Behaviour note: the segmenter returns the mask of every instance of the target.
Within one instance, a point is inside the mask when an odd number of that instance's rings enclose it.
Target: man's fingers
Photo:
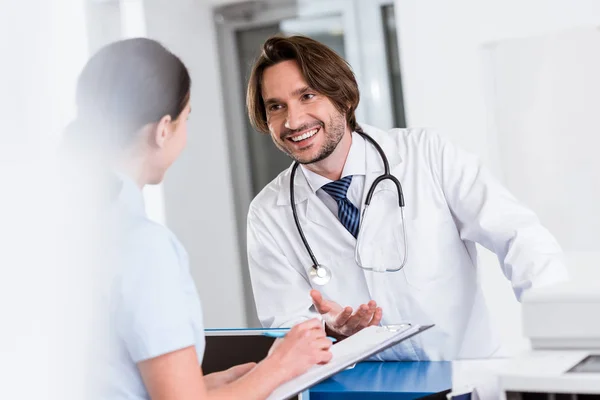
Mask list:
[[[310,293],[312,299],[316,309],[320,314],[324,314],[328,313],[331,309],[331,307],[326,300],[324,300],[320,292],[316,290],[312,289]]]
[[[342,311],[335,319],[334,323],[336,327],[340,327],[346,324],[349,318],[351,318],[353,310],[351,306],[346,306]]]
[[[368,304],[367,304],[370,310],[373,312],[376,310],[377,306],[377,305],[376,301],[372,300],[370,300]]]
[[[377,307],[369,326],[375,326],[380,324],[382,317],[382,309],[381,307]]]
[[[338,313],[340,307],[334,303],[324,299],[321,293],[317,290],[312,289],[310,293],[314,306],[321,315],[331,313],[333,309],[332,303],[336,306],[335,311],[336,317],[332,320],[330,315],[327,319],[326,317],[327,325],[334,331],[346,336],[351,335],[362,329],[371,325],[377,325],[381,322],[382,313],[381,309],[377,307],[377,303],[371,299],[367,304],[363,304],[358,308],[354,314],[352,308],[348,306],[343,309]]]
[[[357,326],[358,329],[363,329],[369,326],[373,318],[376,311],[376,307],[374,308],[370,306],[367,306],[367,310],[363,312],[362,316],[361,317]]]
[[[322,300],[322,296],[320,292],[317,290],[313,289],[310,291],[310,295],[315,303],[323,301]]]
[[[357,328],[362,320],[368,317],[373,314],[369,310],[368,306],[363,304],[357,309],[356,313],[349,318],[344,327],[351,332],[351,334],[355,332],[356,328]]]

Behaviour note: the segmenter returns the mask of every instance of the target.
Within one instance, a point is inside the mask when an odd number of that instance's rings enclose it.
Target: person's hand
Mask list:
[[[282,375],[282,382],[289,380],[303,373],[315,364],[324,364],[330,361],[332,356],[330,349],[332,343],[331,339],[327,338],[321,321],[315,318],[305,322],[295,325],[286,335],[283,339],[277,339],[270,350],[267,359],[274,361]]]
[[[319,291],[315,290],[311,290],[310,294],[316,309],[322,316],[326,324],[327,333],[339,340],[352,335],[369,326],[378,325],[382,318],[382,310],[373,299],[367,304],[361,304],[354,314],[351,306],[342,307],[338,304],[330,300],[325,300]]]
[[[237,365],[226,370],[205,375],[204,378],[204,382],[206,387],[209,391],[217,388],[226,384],[233,382],[245,375],[255,367],[256,363],[251,362],[245,364]]]

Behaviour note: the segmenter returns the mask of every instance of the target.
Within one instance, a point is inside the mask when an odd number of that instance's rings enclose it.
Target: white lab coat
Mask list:
[[[248,255],[250,272],[259,319],[265,327],[290,326],[303,320],[317,316],[309,295],[311,287],[320,290],[326,298],[353,308],[374,298],[383,310],[382,325],[407,321],[423,324],[436,324],[433,328],[381,354],[382,359],[442,360],[491,357],[499,348],[501,343],[492,328],[477,273],[476,242],[497,254],[504,274],[511,282],[517,299],[529,287],[551,284],[568,278],[560,247],[531,211],[522,205],[483,168],[476,158],[462,151],[435,133],[421,129],[395,129],[387,132],[363,125],[363,129],[381,145],[389,160],[391,171],[401,182],[405,199],[405,216],[409,257],[406,265],[400,272],[386,273],[368,272],[358,267],[354,257],[356,241],[311,189],[301,170],[295,176],[295,195],[299,220],[317,259],[332,270],[332,280],[326,286],[312,286],[307,274],[312,264],[294,223],[289,198],[290,168],[283,172],[257,195],[250,206],[248,218]],[[369,212],[374,218],[393,217],[398,211],[396,192],[390,181],[383,181],[375,192],[386,201],[371,206]],[[383,173],[383,164],[375,148],[366,143],[366,173],[364,197],[374,179]],[[390,246],[380,240],[372,246]]]

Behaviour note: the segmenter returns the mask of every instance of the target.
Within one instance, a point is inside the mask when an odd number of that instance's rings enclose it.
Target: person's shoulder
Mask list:
[[[150,243],[154,244],[163,243],[176,244],[177,240],[175,236],[168,228],[163,225],[151,220],[146,217],[141,217],[136,219],[132,225],[129,236],[129,240],[145,245]]]
[[[269,210],[276,206],[281,195],[282,190],[288,192],[291,175],[292,165],[279,174],[260,191],[253,199],[250,204],[249,210],[249,214],[254,214],[262,212],[265,210]]]
[[[139,216],[131,219],[128,223],[128,227],[124,229],[119,238],[119,248],[122,256],[127,260],[137,259],[146,260],[150,259],[163,260],[172,260],[181,263],[187,260],[187,254],[182,244],[172,232],[166,227],[143,216]]]
[[[385,130],[368,126],[363,126],[363,130],[374,138],[382,147],[386,152],[398,152],[403,159],[409,159],[414,161],[428,159],[434,159],[438,158],[444,147],[448,146],[448,141],[442,132],[435,128],[427,127],[394,128],[389,130]]]
[[[360,125],[366,133],[372,136],[375,140],[386,141],[390,141],[398,145],[405,144],[421,145],[435,143],[439,142],[442,137],[440,133],[437,129],[430,127],[419,127],[397,128],[386,130],[363,124]]]

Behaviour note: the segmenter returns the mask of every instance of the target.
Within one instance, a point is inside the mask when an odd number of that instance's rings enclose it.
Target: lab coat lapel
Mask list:
[[[309,228],[311,224],[318,225],[315,229],[321,229],[325,228],[330,231],[334,238],[338,238],[354,248],[356,241],[354,237],[342,224],[339,220],[313,192],[307,199],[307,214],[306,214]]]
[[[306,213],[308,229],[318,229],[323,230],[325,227],[330,233],[329,237],[336,238],[333,240],[339,240],[354,249],[356,239],[343,225],[339,220],[337,216],[333,214],[316,194],[312,190],[307,199],[307,211]]]
[[[356,240],[343,226],[338,219],[313,192],[305,176],[301,171],[297,170],[295,175],[294,184],[295,201],[297,209],[299,221],[302,225],[304,231],[322,231],[324,228],[330,231],[330,237],[340,238],[353,246]],[[289,186],[292,168],[290,167],[282,183],[282,189],[279,194],[278,199],[278,205],[291,207]],[[302,212],[304,208],[302,203],[306,203],[305,208],[305,213]],[[318,235],[313,236],[318,237]]]

